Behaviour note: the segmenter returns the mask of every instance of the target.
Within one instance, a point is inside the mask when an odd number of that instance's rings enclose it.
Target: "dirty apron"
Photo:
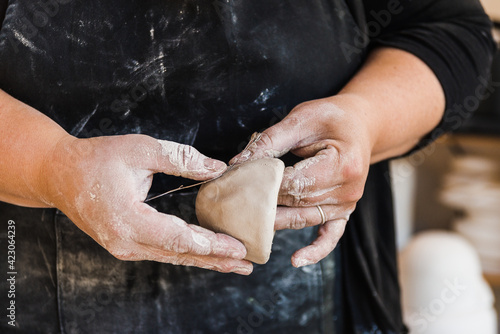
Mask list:
[[[294,106],[304,101],[334,95],[353,75],[365,57],[365,49],[347,58],[342,54],[341,43],[352,41],[363,22],[358,17],[360,2],[328,1],[285,2],[276,0],[254,1],[90,1],[62,0],[42,2],[10,0],[0,35],[0,87],[13,96],[43,112],[75,136],[83,138],[97,136],[139,133],[194,146],[208,156],[227,161],[242,149],[253,132],[262,130],[281,120]],[[0,203],[1,249],[7,248],[7,223],[10,219],[16,223],[16,328],[1,322],[0,332],[45,333],[362,333],[394,333],[401,328],[390,189],[386,178],[387,162],[372,167],[364,196],[349,223],[345,235],[335,251],[318,264],[296,269],[289,264],[292,253],[315,239],[316,229],[277,231],[269,264],[256,267],[249,277],[154,262],[125,262],[116,259],[75,226],[63,213],[54,209],[31,209]],[[195,190],[170,195],[150,203],[160,211],[178,216],[190,223],[197,224],[194,209]],[[186,181],[157,174],[150,194],[156,194],[176,187]],[[7,282],[0,282],[1,300],[6,300]],[[6,262],[2,258],[0,268],[2,274],[7,272]],[[289,156],[284,159],[290,164],[298,160]]]

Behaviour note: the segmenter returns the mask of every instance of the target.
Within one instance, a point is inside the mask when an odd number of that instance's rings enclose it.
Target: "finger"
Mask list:
[[[285,119],[262,132],[253,142],[251,141],[247,147],[229,162],[230,165],[256,159],[273,157],[271,158],[281,157],[289,151],[299,146],[304,139],[304,135],[309,136],[306,132],[300,119],[289,114]]]
[[[178,265],[193,266],[225,273],[235,273],[243,275],[249,275],[253,270],[253,265],[250,261],[222,258],[209,256],[205,256],[186,254],[182,254],[166,253],[150,247],[143,245],[144,253],[147,255],[142,259]]]
[[[105,245],[109,252],[119,259],[131,261],[148,260],[183,265],[189,265],[224,272],[233,272],[246,275],[252,273],[253,265],[248,261],[242,260],[246,255],[246,249],[239,241],[226,235],[214,233],[195,225],[190,225],[176,217],[158,213],[155,209],[141,202],[132,213],[133,219],[139,223],[132,228],[127,228],[125,224],[115,223],[116,241]],[[118,229],[124,227],[125,232]]]
[[[143,245],[147,245],[160,251],[196,255],[222,257],[226,258],[243,259],[246,255],[246,249],[241,242],[227,235],[213,232],[196,225],[188,224],[177,217],[160,213],[151,208],[151,210],[143,211],[142,215],[138,215],[137,222],[134,226],[133,240],[138,243]]]
[[[289,151],[308,146],[324,138],[334,115],[340,111],[335,106],[324,99],[309,101],[296,106],[283,120],[264,131],[261,136],[260,139],[250,144],[246,149],[231,160],[229,164],[241,163],[248,160],[252,160],[267,157],[280,157]],[[331,112],[335,109],[335,113]]]
[[[343,219],[333,221],[329,221],[319,227],[317,239],[310,245],[295,252],[292,257],[292,264],[296,267],[300,267],[316,263],[327,256],[327,255],[333,251],[344,232],[347,220]]]
[[[302,229],[306,227],[316,226],[321,224],[323,219],[317,206],[309,207],[290,207],[278,206],[275,223],[275,230],[290,229]],[[350,205],[321,205],[326,221],[330,221],[340,219],[348,220],[350,215],[354,211],[355,203]]]
[[[128,135],[123,137],[122,145],[129,146],[124,157],[125,162],[133,167],[140,168],[154,172],[160,172],[171,175],[180,176],[197,180],[207,180],[219,176],[228,168],[224,162],[207,157],[191,146],[163,140],[157,140],[148,136],[142,135]]]
[[[281,205],[291,206],[308,205],[304,200],[309,200],[309,203],[315,199],[328,194],[340,186],[340,178],[335,175],[335,162],[333,156],[324,150],[319,152],[316,156],[301,161],[296,164],[285,169],[279,193],[278,202]]]
[[[329,148],[321,150],[316,156],[303,160],[292,167],[286,167],[278,198],[278,204],[292,207],[303,206],[309,206],[321,204],[330,204],[335,205],[347,203],[352,203],[358,201],[362,194],[364,187],[364,181],[366,177],[362,174],[364,171],[356,166],[354,162],[350,165],[350,160],[340,166],[339,157],[335,148],[329,145]]]
[[[175,143],[170,141],[158,140],[159,145],[157,157],[158,161],[158,172],[162,172],[166,174],[185,177],[197,180],[204,180],[219,176],[225,171],[227,167],[225,163],[221,161],[209,158],[202,154],[192,146]]]

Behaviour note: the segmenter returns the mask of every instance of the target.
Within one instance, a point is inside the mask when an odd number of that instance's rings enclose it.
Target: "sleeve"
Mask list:
[[[6,14],[6,12],[8,5],[8,1],[6,0],[0,0],[0,29],[2,25]]]
[[[402,49],[415,55],[424,61],[433,71],[444,89],[446,100],[446,109],[441,123],[419,143],[417,149],[428,144],[444,133],[458,129],[465,120],[469,118],[479,105],[480,101],[488,97],[489,72],[496,48],[492,35],[492,24],[478,0],[364,0],[366,26],[365,30],[370,39],[370,47],[387,46]]]

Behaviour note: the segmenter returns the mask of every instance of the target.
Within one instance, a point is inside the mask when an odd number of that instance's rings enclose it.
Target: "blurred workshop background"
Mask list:
[[[479,110],[471,117],[464,119],[459,130],[453,134],[445,136],[424,150],[404,159],[397,160],[392,163],[391,169],[396,206],[395,211],[398,228],[398,243],[400,250],[400,273],[405,319],[413,334],[500,334],[499,318],[500,302],[500,53],[498,53],[493,66],[492,78],[484,78],[484,87],[478,87],[475,96],[469,96],[461,107],[466,110],[480,104]],[[494,32],[496,40],[500,44],[500,0],[481,0],[495,24]]]

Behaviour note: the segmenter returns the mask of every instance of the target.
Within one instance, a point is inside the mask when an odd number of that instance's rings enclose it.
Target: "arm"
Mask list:
[[[371,53],[363,67],[338,95],[330,99],[341,109],[359,113],[360,122],[367,125],[366,133],[370,135],[370,163],[374,163],[406,153],[416,146],[422,138],[438,125],[443,116],[445,108],[445,97],[444,92],[437,78],[429,67],[421,60],[412,54],[401,50],[388,48],[378,48]]]
[[[435,137],[429,134],[438,125],[443,132],[454,128],[455,104],[459,104],[476,89],[481,76],[487,75],[494,48],[490,32],[490,23],[478,2],[445,0],[411,1],[401,1],[404,10],[391,17],[391,23],[372,40],[371,51],[363,67],[337,95],[300,104],[281,122],[264,131],[261,139],[248,147],[248,151],[235,157],[231,163],[267,156],[279,156],[289,151],[306,159],[286,169],[279,196],[276,229],[292,228],[297,229],[320,224],[322,219],[315,206],[322,205],[327,222],[319,227],[317,239],[310,245],[297,251],[292,257],[292,264],[298,267],[318,262],[333,250],[343,233],[349,217],[362,195],[370,164],[406,153],[412,149],[426,144]],[[367,16],[374,10],[383,10],[392,1],[366,1]]]
[[[446,104],[444,116],[434,134],[426,136],[416,148],[424,146],[443,133],[455,130],[470,116],[473,110],[469,107],[464,111],[464,107],[469,97],[478,97],[478,87],[483,88],[488,81],[490,68],[496,46],[491,35],[492,25],[478,0],[422,0],[418,1],[406,0],[364,0],[366,20],[370,22],[377,21],[376,16],[391,8],[391,4],[398,3],[399,7],[395,10],[396,14],[390,15],[390,23],[384,27],[379,35],[373,36],[370,48],[387,47],[397,48],[408,52],[416,56],[429,66],[442,86],[445,96]]]
[[[55,207],[61,210],[82,230],[89,235],[116,257],[123,260],[151,260],[168,263],[195,266],[225,272],[248,274],[252,271],[252,263],[242,260],[246,254],[245,247],[238,241],[226,235],[214,233],[198,226],[190,225],[176,217],[158,212],[144,202],[151,185],[153,174],[160,172],[200,180],[205,180],[220,175],[226,168],[224,163],[204,156],[192,147],[166,141],[160,141],[144,135],[134,135],[78,139],[71,136],[49,118],[0,90],[0,150],[2,154],[0,161],[0,200],[19,205],[37,207]]]
[[[45,158],[49,156],[58,142],[69,139],[70,135],[52,120],[34,109],[22,103],[0,90],[0,132],[1,136],[0,147],[2,154],[0,161],[0,200],[21,206],[38,207],[50,207],[44,194],[43,176],[40,175]]]

